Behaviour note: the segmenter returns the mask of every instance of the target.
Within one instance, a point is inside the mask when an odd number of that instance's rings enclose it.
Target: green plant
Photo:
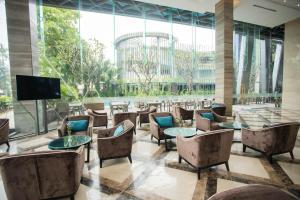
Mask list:
[[[61,84],[61,95],[63,100],[70,101],[78,100],[79,98],[78,94],[77,89],[71,86],[65,84]]]
[[[3,110],[8,109],[8,108],[11,103],[11,99],[12,101],[11,97],[3,95],[4,96],[0,96],[0,111]]]

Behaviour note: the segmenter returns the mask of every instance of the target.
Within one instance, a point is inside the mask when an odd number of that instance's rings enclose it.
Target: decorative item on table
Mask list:
[[[71,125],[69,121],[66,125],[67,127],[67,132],[68,136],[70,136],[72,131]]]
[[[67,137],[64,138],[64,146],[66,147],[71,145],[72,141],[71,134],[72,131],[71,126],[69,121],[66,125],[67,125]]]

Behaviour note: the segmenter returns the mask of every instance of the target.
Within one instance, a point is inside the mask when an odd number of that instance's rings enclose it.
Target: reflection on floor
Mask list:
[[[165,152],[164,143],[159,147],[155,141],[150,141],[149,128],[146,124],[141,128],[137,128],[137,134],[134,139],[134,143],[132,151],[133,164],[129,163],[128,159],[119,159],[104,161],[102,170],[99,167],[99,161],[96,148],[96,136],[93,137],[90,163],[85,164],[83,178],[79,189],[76,195],[76,199],[81,200],[92,199],[94,200],[101,199],[178,199],[182,200],[189,199],[206,199],[217,192],[252,183],[259,183],[276,186],[292,193],[300,197],[300,146],[299,137],[294,150],[295,160],[291,161],[289,154],[274,156],[274,163],[270,164],[261,154],[252,150],[248,149],[246,153],[242,153],[242,147],[241,143],[233,143],[229,163],[231,172],[227,172],[223,165],[204,170],[201,175],[201,179],[197,181],[197,176],[194,169],[184,162],[178,163],[178,155],[176,151]],[[252,128],[260,128],[265,124],[269,124],[292,121],[300,121],[300,112],[268,108],[250,109],[240,108],[235,110],[239,115],[240,120],[246,123]],[[47,145],[53,138],[57,137],[56,130],[46,135],[11,142],[10,154],[25,152],[43,151],[48,149]],[[6,198],[0,175],[0,199],[5,200]],[[7,146],[3,145],[0,148],[0,155],[5,152]],[[235,137],[239,137],[238,132]]]

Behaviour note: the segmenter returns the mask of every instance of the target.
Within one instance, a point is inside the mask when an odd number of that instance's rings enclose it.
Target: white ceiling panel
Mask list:
[[[286,0],[286,3],[282,0],[235,0],[234,19],[240,21],[260,25],[270,27],[274,27],[295,19],[300,18],[300,9],[297,5],[297,0]],[[210,12],[214,13],[214,9],[215,5],[219,0],[137,0],[139,1],[172,7],[193,11],[198,12]]]

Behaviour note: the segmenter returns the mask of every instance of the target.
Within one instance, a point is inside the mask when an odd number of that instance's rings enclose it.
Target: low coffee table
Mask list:
[[[76,149],[83,145],[87,145],[88,152],[87,153],[87,158],[86,162],[89,162],[90,156],[90,144],[92,140],[92,138],[88,136],[80,135],[70,135],[72,136],[67,136],[61,137],[52,141],[48,144],[48,148],[52,150],[65,150]]]
[[[233,142],[241,142],[240,130],[243,128],[247,128],[250,127],[246,124],[245,124],[238,122],[223,122],[218,124],[219,126],[220,127],[224,129],[234,129],[235,131],[235,137],[233,138]]]
[[[168,150],[167,143],[167,139],[177,138],[175,137],[177,136],[181,136],[187,138],[191,137],[195,135],[196,135],[196,128],[190,128],[178,127],[174,127],[172,128],[168,128],[164,130],[164,133],[166,137],[165,138],[165,147],[167,152]]]

